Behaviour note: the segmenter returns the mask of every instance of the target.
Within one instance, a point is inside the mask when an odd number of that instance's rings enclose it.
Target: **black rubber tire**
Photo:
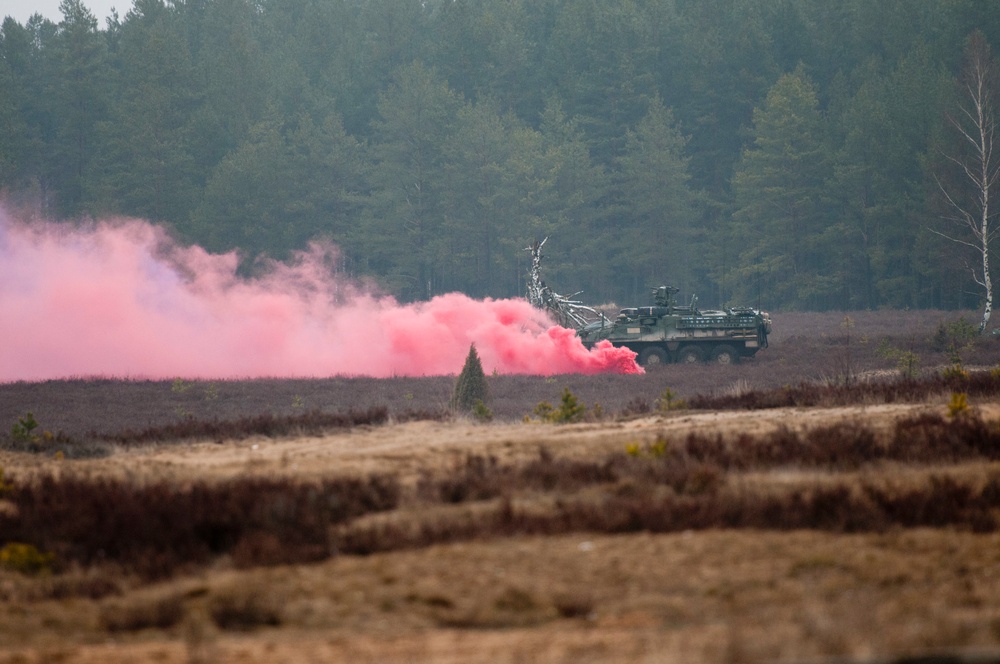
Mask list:
[[[740,359],[740,355],[738,353],[732,346],[726,345],[722,345],[717,347],[713,350],[711,358],[713,363],[724,365],[730,365],[739,363]]]
[[[668,355],[664,349],[657,347],[651,347],[643,349],[639,354],[637,361],[642,366],[647,367],[660,366],[669,362]]]
[[[701,348],[697,346],[684,346],[679,349],[677,355],[677,362],[683,364],[695,364],[704,361],[704,354]]]

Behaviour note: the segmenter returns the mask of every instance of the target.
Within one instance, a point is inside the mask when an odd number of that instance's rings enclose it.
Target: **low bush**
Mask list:
[[[162,593],[158,594],[146,594],[127,598],[106,600],[101,604],[99,612],[99,622],[103,629],[109,632],[131,632],[146,629],[167,629],[180,623],[184,616],[183,597],[178,593]]]
[[[0,549],[0,567],[24,574],[33,575],[51,571],[55,560],[55,555],[41,551],[33,545],[20,542],[9,542]]]
[[[212,595],[208,601],[208,611],[213,622],[221,629],[236,631],[247,631],[264,626],[276,626],[281,624],[281,601],[273,595],[271,588],[255,585],[226,588]]]
[[[948,412],[951,417],[959,417],[968,414],[970,411],[967,394],[960,392],[953,392],[948,407]]]
[[[794,485],[780,492],[748,487],[682,493],[654,491],[650,485],[637,485],[632,491],[564,498],[548,510],[518,508],[509,500],[500,501],[491,511],[482,513],[473,521],[437,515],[415,528],[389,524],[342,529],[336,537],[338,549],[344,553],[367,554],[464,540],[525,535],[552,535],[583,531],[600,533],[647,532],[672,532],[724,528],[790,530],[807,528],[839,532],[883,532],[896,527],[955,527],[980,532],[997,532],[997,511],[1000,507],[1000,480],[993,478],[983,489],[940,475],[932,475],[927,483],[902,490],[872,482],[841,481],[809,486]]]
[[[668,387],[663,392],[656,402],[658,412],[664,413],[675,410],[685,409],[687,406],[686,402],[678,397],[677,393]]]
[[[229,420],[202,420],[189,417],[179,422],[138,430],[129,429],[110,435],[102,435],[92,431],[91,436],[98,439],[128,445],[197,438],[230,439],[242,439],[256,435],[273,437],[297,434],[317,434],[330,429],[347,428],[363,425],[383,424],[388,421],[388,410],[384,405],[363,410],[351,410],[344,413],[327,413],[319,411],[309,411],[304,413],[280,416],[272,414],[264,414]]]
[[[485,422],[493,420],[494,416],[491,410],[481,399],[477,399],[474,403],[471,410],[473,417],[480,421]]]
[[[903,379],[851,384],[852,385],[807,383],[767,390],[757,390],[736,394],[708,394],[696,395],[688,399],[688,407],[695,409],[722,410],[851,405],[862,403],[902,403],[923,401],[943,393],[963,392],[972,397],[1000,397],[1000,376],[990,372],[969,372],[963,370],[908,380]]]
[[[505,466],[492,457],[469,456],[464,464],[442,478],[425,477],[420,486],[424,499],[454,502],[495,500],[493,507],[474,519],[433,516],[416,527],[382,523],[376,527],[344,527],[337,533],[337,547],[341,552],[363,554],[473,538],[589,531],[610,533],[643,530],[659,532],[709,528],[823,529],[839,532],[883,531],[895,527],[957,527],[982,532],[996,532],[1000,495],[1000,475],[993,474],[982,487],[974,480],[964,483],[941,473],[929,473],[927,481],[900,489],[888,483],[848,478],[817,484],[790,485],[779,490],[727,484],[726,473],[787,467],[850,470],[888,460],[921,465],[1000,459],[1000,428],[973,416],[954,418],[926,414],[900,421],[885,441],[864,426],[846,423],[799,433],[785,428],[761,437],[740,436],[734,440],[693,434],[680,438],[662,437],[644,446],[632,443],[624,453],[612,453],[602,460],[586,461],[556,458],[543,449],[535,460]],[[518,508],[514,496],[552,493],[559,497],[552,509]]]
[[[149,579],[169,575],[180,566],[203,563],[220,554],[239,553],[237,562],[246,565],[312,561],[329,556],[328,527],[367,513],[392,509],[398,504],[400,492],[397,481],[383,477],[335,479],[312,484],[273,479],[241,478],[214,484],[198,482],[187,488],[160,482],[140,486],[119,480],[45,476],[30,484],[16,485],[8,498],[16,508],[0,513],[0,532],[10,538],[55,553],[61,561],[88,564],[100,561],[114,561]],[[263,533],[281,542],[278,550],[258,545]]]
[[[548,402],[544,401],[537,404],[532,413],[544,422],[559,424],[578,422],[582,420],[586,414],[586,408],[571,391],[569,387],[565,387],[558,406],[554,407]]]
[[[592,596],[583,592],[558,594],[554,599],[553,602],[560,616],[566,618],[586,618],[593,614],[595,607],[595,602]]]
[[[34,430],[39,426],[32,412],[28,412],[26,416],[18,419],[12,427],[11,432],[11,438],[16,442],[29,442],[36,438]]]
[[[397,508],[404,496],[397,481],[386,477],[332,479],[315,483],[246,477],[212,484],[196,482],[185,488],[161,482],[139,485],[112,479],[42,476],[29,483],[7,483],[5,499],[14,507],[0,512],[0,531],[9,542],[0,555],[3,566],[25,572],[45,571],[55,564],[117,563],[124,571],[148,578],[162,577],[183,566],[203,564],[224,553],[239,567],[313,561],[338,553],[365,553],[467,538],[592,530],[600,532],[726,527],[879,530],[894,526],[949,526],[994,531],[1000,500],[1000,477],[993,476],[984,486],[965,485],[943,476],[905,491],[853,480],[767,490],[732,489],[726,474],[791,467],[840,471],[888,461],[910,464],[947,464],[979,460],[1000,461],[1000,427],[971,413],[958,418],[927,413],[899,421],[888,435],[880,436],[859,424],[843,423],[801,432],[783,428],[763,436],[669,435],[591,460],[556,457],[544,448],[530,461],[505,464],[490,456],[470,455],[449,471],[422,477],[417,486],[418,499],[430,503],[495,502],[482,518],[445,519],[396,525],[382,520],[377,527],[352,527],[358,516]],[[554,495],[551,509],[520,510],[520,496]]]

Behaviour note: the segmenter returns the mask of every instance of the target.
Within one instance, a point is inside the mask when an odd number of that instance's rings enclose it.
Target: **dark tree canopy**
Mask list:
[[[128,11],[100,25],[83,0],[62,0],[59,19],[4,20],[0,32],[0,195],[56,220],[129,214],[169,225],[181,239],[218,251],[237,249],[249,262],[264,253],[281,259],[319,237],[339,244],[347,273],[375,281],[398,298],[415,301],[456,289],[474,296],[508,297],[523,294],[529,242],[550,235],[547,276],[561,292],[577,292],[589,303],[645,304],[649,287],[674,283],[706,305],[757,304],[772,308],[976,307],[984,302],[984,274],[968,270],[969,254],[941,235],[941,186],[955,184],[941,159],[966,149],[946,118],[963,102],[960,84],[971,34],[987,49],[1000,40],[1000,16],[991,0],[932,3],[801,0],[508,0],[136,0]]]

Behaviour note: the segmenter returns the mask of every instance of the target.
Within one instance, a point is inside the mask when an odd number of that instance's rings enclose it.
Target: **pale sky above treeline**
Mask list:
[[[32,14],[39,13],[46,18],[57,23],[61,20],[62,16],[59,10],[60,0],[0,0],[0,16],[5,17],[9,16],[13,18],[19,23],[24,25]],[[112,8],[116,8],[120,17],[124,18],[124,15],[132,8],[132,0],[84,0],[84,4],[98,20],[98,27],[103,30],[106,25],[105,20],[110,14]]]

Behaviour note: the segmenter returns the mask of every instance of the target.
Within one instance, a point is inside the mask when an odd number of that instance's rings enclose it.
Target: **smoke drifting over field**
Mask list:
[[[523,300],[475,300],[454,292],[425,302],[406,306],[334,275],[328,267],[335,248],[315,245],[289,263],[270,262],[262,277],[244,278],[238,275],[236,254],[213,255],[199,247],[177,245],[162,228],[135,219],[117,219],[78,226],[41,222],[26,223],[0,207],[0,381],[35,380],[90,376],[160,378],[320,377],[335,375],[392,376],[454,374],[460,370],[471,343],[475,343],[486,372],[544,374],[640,371],[630,350],[603,345],[588,352],[571,331],[557,326]]]

